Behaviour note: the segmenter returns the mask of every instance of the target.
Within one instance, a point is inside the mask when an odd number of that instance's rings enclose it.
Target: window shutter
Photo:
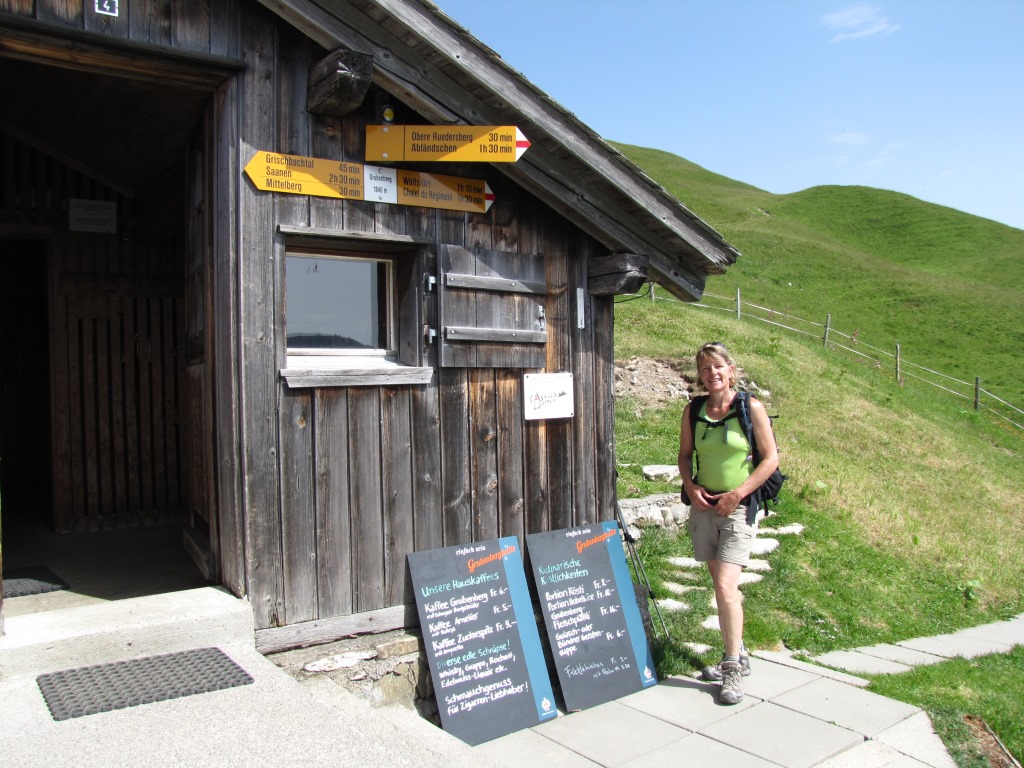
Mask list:
[[[441,245],[439,286],[440,364],[445,367],[508,367],[543,368],[545,364],[547,335],[545,311],[546,289],[543,255],[530,255],[481,249],[471,250],[457,245]]]

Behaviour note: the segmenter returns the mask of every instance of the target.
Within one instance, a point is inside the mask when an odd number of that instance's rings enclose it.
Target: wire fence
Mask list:
[[[652,282],[645,293],[635,294],[627,300],[647,298],[652,301],[673,301],[694,307],[727,312],[740,319],[753,319],[781,329],[821,340],[824,348],[841,350],[871,361],[880,369],[891,367],[898,382],[903,385],[907,379],[913,379],[941,390],[953,396],[972,402],[974,410],[981,411],[1024,431],[1024,410],[1008,402],[981,386],[981,377],[976,377],[972,383],[904,359],[898,342],[889,350],[869,344],[860,339],[858,331],[849,335],[833,327],[828,313],[824,323],[800,318],[779,310],[744,301],[738,288],[734,298],[704,293],[701,302],[683,302],[671,296],[656,295]]]

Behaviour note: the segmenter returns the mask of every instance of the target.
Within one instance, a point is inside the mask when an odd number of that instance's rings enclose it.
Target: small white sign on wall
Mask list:
[[[109,201],[78,199],[68,199],[68,223],[70,231],[76,232],[117,233],[117,202]]]
[[[524,411],[526,420],[536,420],[574,417],[573,373],[565,373],[552,373],[524,374]]]

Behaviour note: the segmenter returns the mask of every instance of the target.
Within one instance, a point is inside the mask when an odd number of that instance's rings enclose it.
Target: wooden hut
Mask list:
[[[5,407],[0,459],[9,469],[5,500],[20,478],[46,478],[58,531],[104,530],[184,520],[191,546],[213,580],[252,602],[259,648],[271,649],[414,623],[405,558],[412,551],[609,519],[614,514],[613,297],[652,279],[686,301],[700,298],[707,275],[723,272],[737,254],[714,230],[427,0],[195,0],[157,3],[140,0],[0,0],[0,137]],[[462,179],[489,194],[484,210],[458,210],[422,196],[423,205],[376,202],[368,187],[344,197],[294,189],[287,157],[333,161],[341,174],[371,166]],[[516,127],[531,145],[517,162],[367,161],[367,127],[387,125]],[[574,416],[531,420],[524,391],[527,374],[571,374]]]

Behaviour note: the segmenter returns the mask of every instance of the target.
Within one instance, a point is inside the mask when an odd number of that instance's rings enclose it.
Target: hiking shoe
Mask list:
[[[744,695],[742,687],[742,677],[741,664],[738,662],[724,661],[719,664],[722,676],[722,686],[720,694],[720,701],[723,704],[734,705],[742,701]]]
[[[721,661],[717,664],[708,666],[702,670],[702,675],[703,679],[717,682],[722,680]],[[745,653],[741,653],[739,662],[741,669],[741,674],[748,677],[751,673],[751,669],[749,655]]]

